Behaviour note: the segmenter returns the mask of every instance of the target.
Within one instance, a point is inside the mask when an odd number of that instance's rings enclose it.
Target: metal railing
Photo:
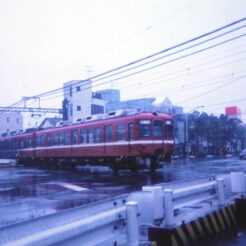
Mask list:
[[[139,226],[144,225],[153,225],[157,224],[165,226],[173,226],[175,223],[175,210],[194,204],[206,201],[216,200],[217,207],[226,205],[226,194],[246,193],[246,179],[244,173],[233,173],[230,175],[225,175],[214,180],[210,180],[193,183],[194,184],[172,185],[146,186],[140,191],[88,205],[67,210],[56,214],[50,215],[2,228],[0,228],[0,245],[49,245],[53,244],[66,245],[113,245],[126,244],[130,246],[135,246],[139,245],[140,238],[139,233]]]

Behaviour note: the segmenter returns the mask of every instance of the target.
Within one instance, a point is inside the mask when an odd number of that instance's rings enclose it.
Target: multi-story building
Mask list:
[[[95,92],[101,95],[101,99],[106,100],[108,104],[113,103],[121,102],[120,101],[120,90],[116,89],[104,89],[106,90],[102,90]]]
[[[1,112],[0,115],[0,134],[9,134],[12,132],[17,132],[23,130],[23,117],[21,113],[17,112]]]
[[[23,118],[23,131],[28,130],[26,129],[31,129],[44,128],[43,123],[46,118],[50,119],[54,119],[54,122],[56,119],[60,119],[61,121],[61,117],[60,114],[56,113],[39,113],[41,112],[34,113],[30,113],[24,112],[23,114],[22,112]]]
[[[83,80],[73,80],[64,84],[64,95],[63,108],[66,111],[64,119],[70,122],[75,122],[79,119],[85,118],[90,116],[94,114],[101,114],[105,112],[105,107],[106,101],[102,100],[100,94],[92,92],[92,87],[90,79],[85,81]]]
[[[107,90],[102,90],[95,92],[100,95],[103,100],[107,101],[105,111],[107,113],[111,111],[113,111],[121,109],[135,109],[139,111],[148,111],[152,112],[157,111],[162,113],[171,114],[182,114],[183,112],[183,108],[181,107],[174,106],[171,101],[167,98],[164,99],[162,103],[158,104],[154,104],[155,100],[155,98],[144,98],[134,99],[122,101],[120,99],[120,91],[116,89],[105,89]]]
[[[148,111],[150,112],[155,111],[153,105],[154,100],[155,102],[155,98],[138,98],[140,99],[135,99],[123,101],[114,102],[110,102],[106,104],[106,113],[111,112],[109,111],[114,111],[122,109],[134,109],[138,111]]]

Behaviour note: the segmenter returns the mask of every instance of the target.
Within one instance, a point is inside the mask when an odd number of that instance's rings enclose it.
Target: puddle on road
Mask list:
[[[179,182],[202,178],[220,173],[235,171],[246,171],[246,161],[230,160],[220,160],[217,162],[212,160],[198,162],[190,161],[165,166],[153,174],[146,170],[135,173],[128,171],[119,171],[117,174],[104,172],[102,173],[79,171],[50,170],[35,168],[27,168],[19,167],[0,169],[0,214],[5,215],[0,217],[0,225],[5,225],[18,222],[26,219],[35,218],[43,215],[93,202],[117,195],[124,194],[134,191],[141,190],[141,187],[158,183],[170,182],[171,181]]]

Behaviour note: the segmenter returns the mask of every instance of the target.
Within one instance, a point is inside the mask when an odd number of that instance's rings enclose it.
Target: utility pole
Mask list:
[[[26,104],[27,101],[30,100],[35,100],[35,103],[38,99],[38,106],[40,109],[40,97],[34,96],[32,97],[22,97],[22,99],[24,102],[24,107],[25,109],[27,105]]]

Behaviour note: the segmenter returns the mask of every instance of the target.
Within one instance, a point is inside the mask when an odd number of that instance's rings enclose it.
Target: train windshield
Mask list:
[[[151,120],[140,120],[139,123],[139,138],[146,138],[151,137]]]
[[[158,138],[162,138],[163,134],[163,121],[159,120],[155,120],[153,123],[153,137]]]
[[[172,139],[173,137],[173,124],[171,120],[166,120],[165,123],[165,138],[168,139]]]

